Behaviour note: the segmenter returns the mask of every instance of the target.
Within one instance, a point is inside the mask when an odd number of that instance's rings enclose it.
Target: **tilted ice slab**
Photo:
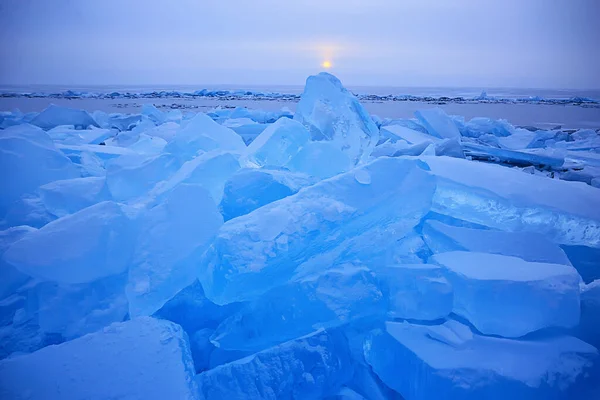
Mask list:
[[[31,232],[8,248],[4,255],[4,260],[22,272],[40,279],[69,284],[90,282],[103,277],[124,272],[129,266],[135,235],[131,221],[118,203],[106,201],[86,208],[78,212],[51,222],[36,231]]]
[[[426,326],[406,323],[386,322],[385,331],[377,331],[365,344],[365,357],[377,375],[389,386],[400,393],[406,400],[437,399],[501,400],[510,399],[548,399],[577,398],[568,396],[568,390],[573,387],[577,379],[583,377],[598,355],[597,349],[572,336],[559,336],[536,339],[518,340],[480,336],[472,333],[468,327],[451,319],[442,325]]]
[[[454,292],[453,312],[467,319],[482,333],[507,337],[519,337],[543,328],[554,327],[572,328],[579,323],[580,313],[580,299],[579,286],[581,279],[576,270],[571,266],[555,264],[527,262],[515,257],[481,253],[456,251],[434,255],[430,260],[446,268],[446,278],[451,282]]]
[[[317,400],[334,393],[352,377],[352,369],[348,346],[343,335],[338,332],[319,331],[308,336],[296,339],[236,361],[222,365],[197,375],[195,379],[199,386],[200,398],[208,400],[229,399],[277,399],[281,398],[300,399],[313,399]]]
[[[287,281],[298,272],[296,267],[311,258],[329,250],[354,237],[374,229],[380,229],[393,225],[398,235],[409,232],[429,209],[429,203],[435,184],[434,178],[422,168],[422,164],[416,160],[381,158],[365,166],[305,188],[296,194],[264,206],[248,214],[228,221],[221,228],[215,240],[206,252],[200,266],[199,279],[206,291],[207,297],[218,304],[247,300],[256,298],[271,288]]]
[[[312,141],[305,144],[285,166],[292,171],[302,173],[321,179],[326,179],[347,171],[352,168],[353,164],[347,154],[334,143],[327,141]]]
[[[442,141],[439,137],[424,133],[401,125],[387,125],[381,128],[382,135],[389,137],[392,141],[403,140],[412,145],[423,143],[425,142],[430,143],[436,143]]]
[[[313,184],[316,179],[304,174],[296,173],[281,169],[252,169],[241,169],[230,177],[225,183],[223,197],[220,204],[221,211],[225,220],[228,220],[243,215],[272,202],[297,193],[300,188]]]
[[[74,213],[82,209],[102,201],[110,199],[110,194],[106,186],[104,177],[86,177],[84,178],[78,178],[62,180],[58,180],[44,185],[39,188],[40,197],[47,210],[52,214],[59,217]]]
[[[424,240],[431,251],[435,253],[439,253],[458,250],[496,254],[518,257],[526,261],[571,265],[568,257],[560,247],[539,234],[526,232],[509,232],[451,226],[435,220],[427,220],[423,225],[422,231]]]
[[[222,224],[223,219],[208,191],[198,185],[180,184],[168,194],[162,203],[148,210],[141,212],[137,219],[140,233],[131,265],[129,269],[129,281],[127,287],[127,296],[129,300],[129,311],[131,316],[151,315],[160,308],[172,297],[195,280],[197,260],[199,256],[194,257],[194,252],[201,254]]]
[[[100,127],[87,111],[58,106],[51,104],[34,118],[31,123],[43,129],[50,129],[62,125],[72,125],[78,128],[82,128],[84,129],[90,126]]]
[[[521,171],[496,165],[472,162],[455,158],[426,156],[419,158],[426,162],[437,179],[437,187],[432,206],[433,211],[474,223],[506,231],[519,231],[540,233],[556,243],[600,247],[600,207],[600,191],[582,183],[561,181],[523,173]]]
[[[379,139],[379,130],[369,115],[356,97],[346,90],[335,76],[322,72],[307,79],[305,88],[300,100],[296,107],[295,119],[307,127],[313,140],[323,140],[332,141],[336,146],[344,151],[353,164],[366,161]]]
[[[170,177],[179,169],[181,165],[178,158],[168,153],[164,153],[159,155],[149,157],[141,156],[123,156],[109,162],[107,166],[106,183],[111,194],[114,199],[120,201],[127,201],[144,195],[152,189],[157,183]]]
[[[216,150],[201,154],[188,161],[184,162],[176,171],[166,176],[165,180],[157,183],[148,193],[148,198],[159,201],[178,185],[182,183],[193,184],[198,184],[208,191],[216,204],[220,202],[222,198],[225,184],[228,178],[241,168],[238,160],[238,156],[229,152],[223,152]]]
[[[245,163],[255,166],[268,166],[281,167],[286,165],[310,139],[310,134],[306,128],[299,122],[289,118],[283,117],[265,129],[247,148],[243,158]]]
[[[460,139],[460,133],[453,119],[446,114],[441,108],[433,108],[431,109],[427,109],[416,111],[415,114],[419,121],[427,130],[428,134],[444,139],[448,138],[453,139]]]
[[[14,293],[18,288],[29,280],[29,275],[23,273],[13,266],[6,262],[3,258],[5,251],[14,243],[30,233],[36,231],[36,229],[28,226],[17,226],[4,230],[0,231],[0,300]]]
[[[4,130],[0,136],[0,169],[5,175],[0,181],[0,219],[6,211],[6,207],[23,195],[34,191],[41,185],[60,179],[76,178],[80,176],[79,172],[72,162],[56,148],[48,135],[39,128],[27,124],[10,127]]]
[[[343,265],[318,275],[309,277],[300,281],[288,283],[272,289],[225,320],[219,325],[211,339],[220,348],[228,350],[241,350],[255,352],[309,333],[320,327],[333,327],[359,318],[384,319],[387,306],[385,299],[372,272],[366,268],[349,265]]]
[[[247,147],[241,137],[232,130],[219,124],[204,113],[199,113],[176,133],[173,139],[165,146],[165,151],[171,153],[184,160],[189,160],[196,156],[201,152],[215,150],[243,152]]]
[[[194,369],[187,337],[180,327],[167,321],[143,317],[122,323],[117,323],[98,332],[55,346],[50,346],[31,354],[0,361],[0,398],[17,400],[76,399],[102,400],[109,399],[173,399],[192,400],[197,398],[197,388],[194,382]]]

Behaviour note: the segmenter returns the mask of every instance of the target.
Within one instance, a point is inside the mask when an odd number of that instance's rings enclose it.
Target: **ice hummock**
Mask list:
[[[334,398],[384,400],[406,398],[598,398],[598,343],[598,280],[600,276],[600,191],[600,135],[593,129],[517,127],[504,120],[450,116],[440,109],[417,111],[417,119],[391,119],[368,115],[357,99],[413,101],[417,97],[352,95],[330,74],[311,77],[295,114],[287,109],[269,111],[223,105],[203,113],[170,111],[147,104],[132,113],[90,112],[52,108],[42,113],[0,112],[0,152],[4,175],[0,197],[0,361],[0,398],[52,398],[58,384],[62,397],[107,398]],[[161,92],[106,95],[70,92],[56,95],[72,98],[181,98],[300,100],[300,95],[201,90],[193,93]],[[521,103],[483,95],[478,99],[448,99],[460,102]],[[531,104],[573,104],[540,98],[527,100]],[[70,361],[91,360],[82,369]],[[598,102],[579,101],[582,105],[598,108]],[[27,370],[15,380],[10,373]]]
[[[379,130],[369,115],[354,95],[347,91],[336,77],[330,74],[322,72],[307,79],[304,91],[296,108],[294,119],[300,122],[307,127],[313,140],[321,140],[332,141],[334,145],[344,151],[353,164],[367,161],[369,156],[379,139]]]

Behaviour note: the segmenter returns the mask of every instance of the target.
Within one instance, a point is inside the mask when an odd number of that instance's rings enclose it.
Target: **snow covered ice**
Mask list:
[[[418,109],[409,120],[371,116],[352,93],[334,75],[323,73],[309,77],[302,95],[246,91],[172,92],[184,99],[211,98],[219,107],[192,111],[168,110],[169,104],[144,102],[134,114],[78,110],[80,100],[167,99],[166,92],[96,94],[73,92],[54,95],[73,98],[71,109],[53,105],[38,113],[0,112],[0,318],[0,399],[366,399],[370,400],[489,399],[593,399],[600,391],[600,188],[600,135],[594,130],[539,129],[512,125],[510,120],[450,115],[451,107]],[[509,104],[573,105],[565,101],[501,99],[483,95],[470,101]],[[228,106],[227,98],[271,101],[268,110]],[[393,95],[372,97],[380,102],[412,100]],[[278,101],[299,101],[295,113]]]

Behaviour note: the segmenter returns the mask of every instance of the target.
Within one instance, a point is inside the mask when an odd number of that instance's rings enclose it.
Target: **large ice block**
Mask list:
[[[32,192],[41,185],[55,180],[80,177],[79,171],[66,156],[57,150],[49,136],[39,128],[28,125],[17,125],[3,130],[0,136],[0,169],[4,175],[0,182],[0,218],[6,213],[9,205],[23,195]]]
[[[295,119],[307,127],[313,140],[325,140],[332,141],[334,145],[344,151],[353,164],[367,161],[369,156],[379,139],[379,130],[369,115],[355,96],[346,90],[335,76],[322,72],[307,79],[305,88],[300,100],[296,107]]]
[[[569,395],[577,386],[577,380],[583,378],[598,357],[597,349],[572,336],[551,336],[534,339],[518,340],[481,336],[472,333],[468,327],[458,322],[451,320],[441,325],[428,326],[394,322],[387,322],[384,330],[376,331],[364,346],[366,359],[383,382],[398,392],[407,400],[435,399],[488,400],[522,399],[566,399],[579,397]]]
[[[0,300],[15,292],[18,288],[29,280],[29,275],[23,273],[13,266],[8,263],[3,259],[3,255],[8,248],[14,243],[30,233],[36,231],[36,229],[28,226],[16,226],[0,232]]]
[[[227,399],[310,399],[317,400],[334,393],[352,377],[352,367],[346,340],[340,332],[319,331],[311,335],[296,339],[236,361],[222,365],[197,375],[195,379],[199,386],[200,398],[208,400]]]
[[[596,206],[600,201],[600,191],[582,183],[561,181],[523,173],[521,171],[496,165],[472,162],[455,158],[426,156],[420,158],[428,164],[432,172],[438,179],[432,207],[433,211],[474,223],[506,231],[519,231],[540,233],[550,240],[561,244],[584,245],[600,248],[600,208]]]
[[[241,169],[229,178],[225,184],[223,197],[220,204],[220,208],[225,220],[228,220],[248,213],[264,205],[296,193],[300,188],[313,184],[316,179],[304,174],[295,173],[281,169]]]
[[[139,156],[122,156],[107,163],[106,183],[111,194],[114,199],[120,201],[124,201],[143,196],[159,182],[168,178],[180,169],[181,165],[177,157],[166,153],[151,157]]]
[[[122,322],[128,314],[128,304],[125,292],[125,285],[127,281],[127,273],[122,273],[97,280],[89,283],[68,285],[49,282],[40,283],[29,293],[29,297],[37,299],[37,317],[41,332],[50,335],[59,334],[62,338],[69,340],[101,329],[115,322]]]
[[[63,180],[59,180],[40,186],[39,191],[41,200],[48,211],[57,217],[61,217],[70,214],[74,213],[82,209],[102,201],[110,200],[110,194],[106,186],[104,177],[86,177]]]
[[[388,317],[393,318],[424,320],[433,320],[445,317],[452,311],[453,297],[453,288],[443,274],[443,270],[439,266],[427,264],[400,264],[391,266],[382,266],[375,269],[375,273],[380,283],[382,290],[388,301]]]
[[[571,328],[579,324],[580,312],[579,286],[581,279],[576,270],[571,266],[545,263],[527,262],[519,258],[485,253],[455,251],[435,255],[431,258],[432,262],[442,266],[446,269],[446,277],[451,282],[454,292],[453,312],[467,319],[482,333],[507,337],[519,337],[544,328],[557,327]]]
[[[121,323],[117,323],[98,332],[55,346],[50,346],[28,355],[0,361],[0,398],[20,400],[75,399],[103,400],[108,399],[172,399],[193,400],[197,398],[197,387],[194,382],[194,369],[187,336],[180,327],[169,322],[144,317]]]
[[[427,130],[429,134],[443,139],[447,138],[454,139],[460,139],[460,133],[453,119],[446,114],[442,109],[438,108],[419,110],[415,112],[415,115],[419,121]]]
[[[219,304],[254,299],[270,289],[289,280],[298,270],[302,263],[359,235],[374,229],[382,230],[391,225],[399,236],[409,232],[429,209],[431,196],[435,188],[435,181],[418,160],[380,158],[372,163],[306,188],[296,194],[266,205],[246,215],[227,221],[222,227],[200,264],[199,276],[208,298]]]
[[[87,111],[79,109],[74,109],[51,104],[34,118],[30,123],[46,130],[62,125],[72,125],[78,128],[85,129],[90,126],[99,127],[97,123],[90,115]]]
[[[386,301],[372,272],[366,268],[344,265],[323,273],[277,287],[267,292],[222,322],[217,328],[211,339],[221,349],[255,352],[309,333],[320,327],[331,327],[350,322],[360,318],[385,319]]]
[[[141,232],[129,270],[129,281],[127,287],[127,295],[129,302],[129,312],[131,316],[151,315],[158,310],[172,297],[195,280],[198,257],[202,254],[222,224],[223,219],[209,193],[199,185],[180,184],[169,193],[164,202],[142,213],[136,220]]]
[[[189,160],[198,155],[199,153],[213,150],[232,151],[243,152],[246,148],[244,142],[241,137],[232,130],[219,124],[204,113],[199,113],[176,133],[175,137],[171,140],[165,148],[165,151],[173,154],[179,157],[183,160]]]
[[[31,232],[10,246],[4,255],[4,260],[22,272],[40,279],[69,284],[90,282],[100,278],[124,272],[130,266],[130,258],[135,238],[132,222],[123,212],[120,205],[108,200],[86,208],[78,212],[51,222],[36,231]]]
[[[286,165],[310,139],[310,134],[306,128],[300,122],[284,117],[269,126],[248,146],[244,155],[244,163],[255,166],[268,166],[281,167]]]
[[[539,234],[522,232],[509,232],[461,227],[447,225],[439,221],[433,220],[426,220],[422,228],[422,235],[430,250],[435,253],[439,253],[458,250],[498,254],[518,257],[526,261],[571,265],[568,257],[560,247]]]
[[[286,166],[293,171],[306,174],[321,179],[326,179],[349,170],[352,166],[352,162],[346,153],[333,143],[326,141],[311,141],[304,145],[300,150],[290,161]]]

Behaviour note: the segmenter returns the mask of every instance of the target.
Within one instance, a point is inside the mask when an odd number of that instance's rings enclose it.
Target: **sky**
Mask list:
[[[600,89],[600,0],[200,0],[0,0],[0,84],[125,85],[179,84],[302,85],[308,75],[321,71],[326,60],[332,65],[328,68],[347,85],[384,86],[435,86]]]

